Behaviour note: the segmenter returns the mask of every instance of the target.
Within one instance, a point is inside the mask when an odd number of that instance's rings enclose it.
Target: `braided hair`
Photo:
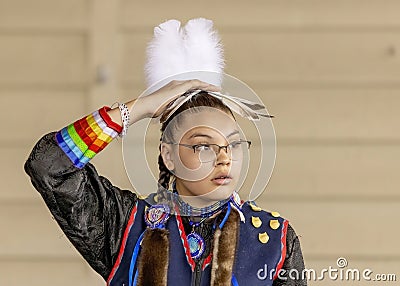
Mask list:
[[[167,199],[165,191],[169,190],[170,182],[173,177],[172,173],[166,166],[162,157],[161,152],[161,144],[166,141],[166,139],[173,141],[173,136],[172,131],[174,128],[167,128],[173,118],[174,118],[179,114],[186,110],[197,107],[209,107],[218,109],[225,112],[235,118],[233,112],[221,100],[210,95],[205,91],[201,91],[186,102],[175,111],[162,125],[160,130],[161,134],[159,149],[160,153],[158,159],[159,174],[157,196],[158,202],[167,201]],[[170,114],[163,114],[161,120],[162,120]],[[173,124],[179,123],[179,121],[175,121]]]
[[[159,176],[158,183],[158,189],[157,193],[158,201],[166,201],[167,199],[165,195],[165,190],[169,190],[170,181],[172,173],[171,172],[165,165],[161,154],[161,143],[160,141],[159,149],[160,153],[158,157]]]

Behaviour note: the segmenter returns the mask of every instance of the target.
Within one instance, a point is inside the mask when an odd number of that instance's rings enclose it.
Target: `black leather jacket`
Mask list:
[[[90,163],[81,169],[75,167],[57,144],[54,137],[55,131],[43,136],[36,144],[24,165],[24,170],[30,177],[33,185],[41,195],[52,214],[67,237],[93,269],[98,272],[106,281],[117,258],[122,237],[129,214],[137,199],[136,194],[128,190],[122,190],[114,185],[106,178],[98,174],[94,166]],[[304,268],[304,264],[299,240],[293,228],[289,225],[287,235],[287,249],[286,258],[283,265],[283,269],[297,269],[300,273]],[[276,279],[273,285],[307,285],[306,280],[292,280],[287,276],[280,279]],[[205,227],[199,230],[209,246],[212,238],[211,228]],[[189,229],[189,225],[185,222],[185,228]]]

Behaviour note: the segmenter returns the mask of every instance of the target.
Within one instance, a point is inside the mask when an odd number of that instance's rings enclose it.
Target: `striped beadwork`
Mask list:
[[[56,139],[59,146],[69,158],[77,168],[82,168],[98,153],[102,150],[122,131],[122,127],[118,124],[112,121],[107,112],[110,108],[106,106],[88,115],[65,127],[56,133]]]

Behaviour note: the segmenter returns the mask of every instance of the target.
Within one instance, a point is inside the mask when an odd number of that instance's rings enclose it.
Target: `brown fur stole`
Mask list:
[[[141,253],[138,260],[138,275],[137,286],[163,286],[167,285],[168,262],[169,258],[169,242],[168,237],[169,231],[165,229],[157,229],[146,230],[141,245]]]
[[[221,231],[219,228],[215,231],[213,245],[213,256],[211,274],[211,286],[231,286],[231,281],[233,268],[238,240],[239,229],[240,219],[238,212],[232,208],[231,212],[226,222]]]

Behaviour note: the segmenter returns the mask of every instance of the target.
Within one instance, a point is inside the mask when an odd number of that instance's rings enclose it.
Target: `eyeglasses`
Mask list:
[[[232,142],[227,145],[223,146],[216,144],[197,144],[193,145],[180,143],[168,142],[164,142],[167,144],[177,145],[193,149],[194,154],[197,154],[200,162],[205,163],[214,161],[222,149],[224,149],[227,155],[231,157],[229,158],[234,161],[242,155],[243,148],[249,149],[251,145],[251,141],[243,140],[238,140]]]

